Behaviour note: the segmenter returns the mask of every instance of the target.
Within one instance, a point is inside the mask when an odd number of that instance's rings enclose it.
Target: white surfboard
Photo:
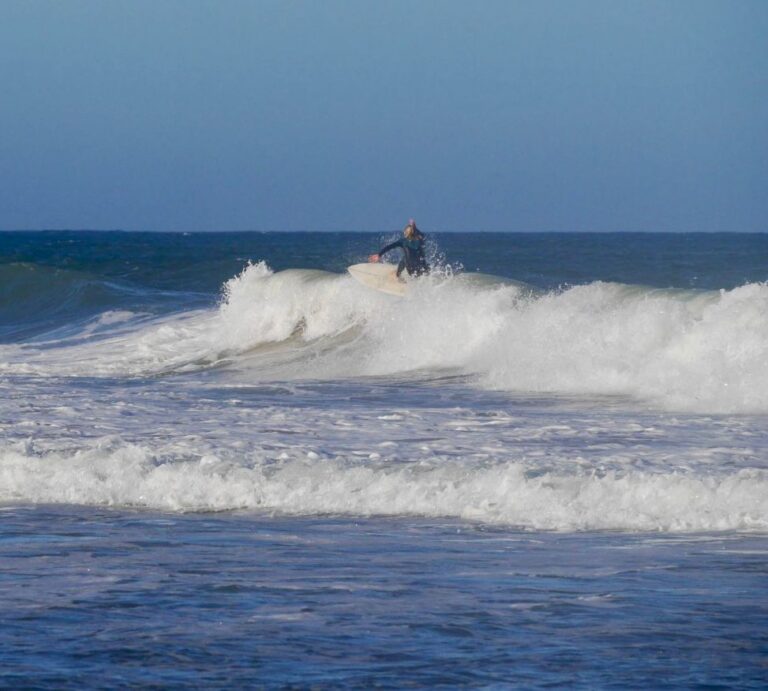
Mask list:
[[[370,288],[393,295],[401,296],[405,295],[407,288],[407,284],[396,277],[396,266],[391,264],[373,263],[362,263],[350,266],[346,269],[357,281]]]

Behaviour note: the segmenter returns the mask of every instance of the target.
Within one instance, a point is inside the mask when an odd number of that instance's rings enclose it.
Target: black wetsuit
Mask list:
[[[397,268],[397,276],[399,277],[403,270],[407,270],[408,274],[414,276],[418,276],[429,272],[429,268],[424,255],[424,235],[419,233],[414,239],[410,239],[403,237],[381,249],[378,253],[381,256],[393,249],[399,247],[403,249],[404,255]]]

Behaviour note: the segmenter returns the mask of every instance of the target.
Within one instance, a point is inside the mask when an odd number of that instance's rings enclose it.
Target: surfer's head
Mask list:
[[[417,236],[419,232],[416,225],[415,221],[411,218],[403,231],[405,238],[412,239]]]

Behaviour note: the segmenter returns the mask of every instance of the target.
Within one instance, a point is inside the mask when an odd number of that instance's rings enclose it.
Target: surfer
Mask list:
[[[430,272],[424,254],[425,235],[417,227],[414,220],[410,219],[403,231],[403,237],[396,241],[387,245],[377,253],[369,256],[369,262],[378,262],[383,255],[393,249],[399,247],[403,249],[404,255],[398,265],[396,274],[399,278],[404,269],[412,276],[419,276]]]

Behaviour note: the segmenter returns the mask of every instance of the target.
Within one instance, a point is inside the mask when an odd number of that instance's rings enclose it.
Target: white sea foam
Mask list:
[[[648,289],[600,282],[536,296],[514,285],[480,283],[467,275],[448,279],[430,278],[414,284],[406,298],[400,299],[368,290],[347,277],[323,272],[296,270],[274,273],[263,263],[252,265],[226,284],[220,307],[163,318],[99,341],[45,349],[0,347],[0,370],[44,374],[148,375],[226,365],[237,370],[239,380],[252,383],[278,379],[312,379],[404,374],[411,371],[453,371],[474,377],[479,386],[513,391],[629,395],[663,409],[715,412],[768,412],[768,285],[752,283],[730,291],[699,292]]]
[[[170,511],[246,509],[301,515],[331,514],[446,517],[540,529],[569,530],[615,529],[634,531],[659,531],[768,530],[768,472],[747,468],[730,474],[697,475],[680,472],[539,472],[524,462],[471,464],[446,458],[432,458],[404,465],[391,465],[370,460],[312,455],[295,450],[272,457],[260,451],[238,460],[222,458],[213,453],[175,457],[110,437],[77,452],[36,452],[31,444],[0,448],[0,503],[57,503],[143,507]]]

